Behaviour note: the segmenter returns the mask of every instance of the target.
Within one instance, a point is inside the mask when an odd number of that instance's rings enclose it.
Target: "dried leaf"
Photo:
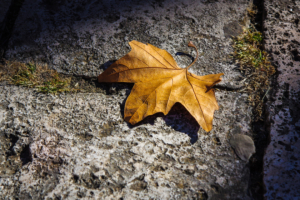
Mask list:
[[[206,131],[211,131],[214,111],[219,109],[215,96],[214,91],[211,87],[222,80],[220,77],[224,73],[201,76],[194,75],[188,72],[188,67],[184,69],[178,67],[177,63],[169,53],[150,44],[146,45],[137,41],[130,41],[130,45],[132,49],[129,53],[114,63],[97,77],[99,82],[127,82],[135,84],[126,102],[124,114],[125,120],[132,124],[139,122],[148,116],[160,112],[167,114],[176,102],[181,103],[197,121],[202,128]],[[195,47],[191,43],[189,46]]]

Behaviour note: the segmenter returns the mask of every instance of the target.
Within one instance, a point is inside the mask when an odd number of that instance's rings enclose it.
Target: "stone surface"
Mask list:
[[[105,199],[248,199],[249,166],[238,158],[229,144],[230,136],[240,133],[251,136],[251,108],[247,104],[247,95],[223,90],[215,91],[220,108],[215,114],[213,131],[207,133],[201,129],[188,112],[179,104],[175,105],[168,115],[156,114],[133,126],[123,121],[124,104],[132,86],[127,84],[99,84],[99,93],[63,94],[56,96],[39,94],[30,89],[12,86],[0,86],[0,102],[1,160],[0,199],[9,196],[21,199]],[[5,55],[7,59],[14,59],[24,62],[32,60],[47,64],[61,72],[92,76],[97,76],[114,60],[118,59],[130,51],[128,42],[134,39],[146,43],[150,43],[170,52],[182,67],[189,65],[192,60],[187,56],[175,56],[177,51],[195,55],[192,49],[186,46],[190,39],[199,49],[201,56],[190,72],[200,75],[224,72],[223,86],[234,87],[239,86],[240,75],[229,56],[232,51],[229,36],[240,31],[238,22],[247,20],[245,14],[249,2],[245,0],[221,1],[168,0],[164,1],[99,1],[47,1],[25,0],[16,23]]]
[[[0,180],[1,188],[1,197],[12,196],[22,199],[30,198],[35,199],[60,197],[64,199],[107,197],[112,198],[137,199],[144,198],[177,199],[205,198],[214,199],[244,199],[248,198],[246,193],[249,173],[245,164],[236,157],[227,139],[233,132],[241,126],[246,130],[250,129],[249,125],[251,110],[245,110],[247,96],[236,93],[218,92],[217,97],[221,108],[216,114],[214,129],[209,134],[200,129],[197,141],[192,145],[190,141],[192,137],[196,135],[199,127],[193,118],[182,107],[178,106],[167,116],[158,116],[147,118],[142,124],[133,127],[124,121],[121,113],[122,103],[126,97],[126,91],[122,90],[112,95],[107,95],[100,93],[88,94],[71,94],[55,96],[38,94],[31,90],[15,87],[2,86],[0,90],[1,108],[1,132],[7,141],[3,147],[5,151],[10,153],[2,155],[1,171],[5,172]],[[235,127],[236,117],[232,112],[237,113],[245,112],[240,125]],[[14,160],[13,168],[9,160]]]
[[[0,1],[0,28],[2,28],[3,22],[4,19],[6,15],[8,10],[9,10],[9,6],[11,5],[12,0],[4,0]]]
[[[228,3],[224,1],[173,0],[157,1],[139,1],[129,0],[123,1],[119,0],[107,1],[59,1],[25,0],[16,23],[6,54],[6,59],[15,59],[23,61],[29,61],[34,60],[46,62],[52,67],[61,72],[93,76],[99,75],[105,68],[108,61],[116,60],[128,53],[130,49],[128,42],[134,40],[145,43],[150,43],[160,48],[165,49],[174,56],[178,52],[182,52],[196,54],[192,48],[187,47],[188,41],[192,41],[199,49],[201,56],[196,66],[191,69],[191,73],[202,74],[225,72],[222,83],[233,87],[238,86],[239,74],[236,70],[229,55],[232,51],[229,36],[238,34],[241,30],[239,27],[240,21],[245,21],[245,11],[248,4],[248,0],[235,0]],[[179,66],[184,67],[188,66],[191,61],[187,56],[176,56]]]
[[[235,151],[236,153],[239,157],[240,158],[245,161],[248,161],[251,156],[255,153],[255,146],[253,141],[252,138],[246,135],[238,134],[234,135],[233,135],[230,140],[230,144]]]
[[[283,1],[275,0],[276,1],[265,0],[265,14],[266,18],[264,22],[265,46],[266,50],[270,52],[274,63],[277,67],[278,73],[276,80],[276,87],[270,95],[268,113],[269,111],[270,131],[270,143],[266,151],[264,159],[264,181],[266,188],[265,198],[270,199],[300,199],[300,173],[299,169],[300,155],[300,106],[299,102],[300,96],[300,29],[299,21],[300,17],[300,1],[287,0]]]

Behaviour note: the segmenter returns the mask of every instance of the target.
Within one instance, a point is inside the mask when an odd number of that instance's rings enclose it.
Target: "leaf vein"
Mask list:
[[[154,49],[153,50],[159,54],[167,63],[170,63],[168,64],[174,68],[175,69],[179,69],[177,67],[173,66],[170,62],[165,59],[166,58],[162,56],[159,52]]]
[[[108,76],[109,76],[119,73],[126,71],[136,70],[145,69],[150,69],[148,68],[153,69],[157,69],[158,68],[158,69],[173,70],[183,70],[181,69],[172,69],[166,68],[154,67],[149,67],[145,68],[136,68],[125,70],[120,71],[113,73],[109,74]]]
[[[160,62],[157,58],[152,55],[147,51],[138,45],[133,43],[131,44],[135,45],[146,52],[148,54],[160,63],[167,68],[167,66]],[[160,54],[159,53],[159,55],[160,55]]]
[[[203,110],[199,101],[193,87],[191,86],[192,89],[196,99],[200,108],[203,118],[205,122],[205,124],[208,124],[206,120],[204,115]],[[188,79],[186,80],[188,81],[190,85],[192,85]]]
[[[165,113],[168,107],[170,97],[172,92],[173,84],[173,78],[171,79],[172,81],[172,82],[171,86],[172,84],[171,88],[168,98],[167,105],[166,103]]]

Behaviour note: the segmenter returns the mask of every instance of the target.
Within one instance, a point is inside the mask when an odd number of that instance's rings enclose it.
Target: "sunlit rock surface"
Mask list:
[[[108,86],[100,83],[98,93],[61,94],[56,96],[36,93],[33,89],[5,85],[0,87],[0,129],[1,133],[0,198],[9,197],[23,199],[174,199],[248,199],[249,165],[237,156],[229,143],[230,137],[235,134],[244,134],[251,137],[251,108],[247,104],[247,95],[223,90],[215,91],[220,108],[215,114],[213,131],[207,133],[201,129],[188,112],[177,103],[167,116],[159,114],[149,117],[133,127],[123,120],[123,110],[126,99],[132,88],[128,85],[112,84]],[[232,50],[229,36],[239,34],[241,30],[239,24],[247,23],[245,16],[248,1],[186,1],[88,1],[47,1],[25,0],[16,23],[5,55],[7,59],[14,59],[25,62],[33,60],[47,64],[61,72],[80,75],[97,76],[106,68],[109,61],[118,59],[130,51],[128,42],[134,39],[146,43],[168,50],[174,57],[177,51],[195,55],[194,51],[186,46],[190,39],[199,49],[201,56],[190,72],[200,75],[225,72],[222,86],[239,87],[239,74],[229,55]],[[186,56],[175,56],[181,68],[187,66],[192,60]]]
[[[266,50],[270,52],[278,71],[278,75],[276,78],[276,85],[273,91],[270,95],[269,107],[270,135],[270,143],[267,149],[264,159],[264,181],[266,188],[265,198],[270,199],[298,199],[300,196],[300,173],[299,169],[300,155],[300,106],[299,102],[300,96],[300,29],[299,21],[300,15],[300,2],[291,0],[281,1],[277,0],[275,1],[265,0],[266,18],[264,23],[266,42]]]

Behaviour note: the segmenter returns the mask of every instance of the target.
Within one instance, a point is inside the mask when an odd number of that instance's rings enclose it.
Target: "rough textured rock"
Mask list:
[[[135,40],[145,43],[150,43],[160,48],[165,49],[173,55],[177,52],[194,53],[192,49],[187,47],[188,41],[193,41],[198,48],[201,56],[197,63],[199,67],[192,67],[191,72],[198,74],[225,72],[223,84],[227,84],[233,87],[237,85],[240,79],[237,71],[233,70],[236,66],[229,63],[233,61],[228,55],[232,50],[229,37],[241,32],[240,21],[245,21],[245,11],[248,4],[248,0],[236,0],[229,3],[221,1],[172,0],[160,1],[137,1],[131,0],[121,1],[117,0],[111,1],[59,1],[25,0],[16,23],[15,28],[6,53],[6,58],[24,61],[36,60],[46,62],[55,69],[68,73],[81,74],[96,76],[102,72],[108,61],[116,60],[130,51],[128,41]],[[187,56],[176,56],[180,66],[185,67],[191,62]]]
[[[1,178],[1,197],[13,195],[21,199],[29,198],[38,199],[48,197],[55,198],[104,197],[133,199],[144,198],[177,199],[187,199],[205,197],[216,199],[220,195],[228,199],[248,199],[246,194],[248,170],[245,162],[241,162],[235,155],[227,139],[232,132],[241,126],[248,131],[251,111],[244,109],[247,96],[228,92],[217,93],[221,109],[217,112],[214,129],[209,133],[199,130],[198,139],[192,146],[190,140],[197,132],[199,127],[186,110],[178,106],[168,115],[164,117],[160,115],[150,118],[140,125],[132,127],[122,119],[120,106],[126,97],[126,92],[122,90],[116,94],[108,95],[99,93],[89,94],[72,94],[55,96],[38,94],[31,90],[24,90],[23,88],[3,86],[0,91],[1,97],[1,134],[8,139],[5,151],[13,153],[3,155],[2,170],[8,175]],[[237,117],[231,111],[239,113],[245,112],[241,125],[234,126]],[[10,160],[14,160],[14,165],[5,164]],[[7,171],[9,169],[15,170],[13,172]]]
[[[0,101],[1,160],[0,199],[8,196],[23,199],[87,199],[91,198],[132,199],[250,199],[248,194],[249,166],[237,157],[229,143],[229,136],[240,133],[251,136],[251,108],[247,104],[247,95],[223,90],[215,92],[220,108],[215,114],[213,131],[207,133],[200,128],[188,112],[177,103],[167,116],[158,114],[147,118],[136,126],[132,126],[123,120],[124,103],[131,89],[131,85],[111,84],[100,84],[100,93],[62,94],[57,96],[38,94],[34,90],[12,86],[0,86]],[[222,84],[230,87],[239,86],[240,75],[228,54],[232,52],[229,36],[239,31],[238,22],[243,21],[249,1],[200,1],[186,0],[170,1],[64,1],[47,1],[25,0],[16,23],[6,54],[6,59],[16,59],[24,62],[32,60],[48,64],[61,72],[97,76],[109,65],[109,61],[118,59],[130,51],[127,42],[134,39],[146,43],[150,43],[168,51],[173,55],[178,51],[195,54],[186,45],[190,39],[199,49],[201,56],[190,72],[200,75],[225,72]],[[176,56],[179,65],[185,67],[192,61],[186,56]]]
[[[234,135],[233,135],[230,140],[230,144],[233,148],[239,157],[240,158],[245,161],[248,161],[251,156],[255,153],[255,146],[253,141],[252,138],[246,135],[238,134]]]
[[[289,0],[282,1],[276,0],[275,1],[265,0],[266,18],[264,22],[266,50],[270,52],[278,71],[278,75],[276,81],[277,84],[273,92],[270,96],[269,106],[270,136],[270,143],[267,149],[264,159],[264,181],[266,188],[265,198],[269,199],[298,199],[300,196],[300,173],[299,169],[300,151],[300,111],[299,101],[300,97],[300,29],[299,21],[300,17],[300,2]]]

